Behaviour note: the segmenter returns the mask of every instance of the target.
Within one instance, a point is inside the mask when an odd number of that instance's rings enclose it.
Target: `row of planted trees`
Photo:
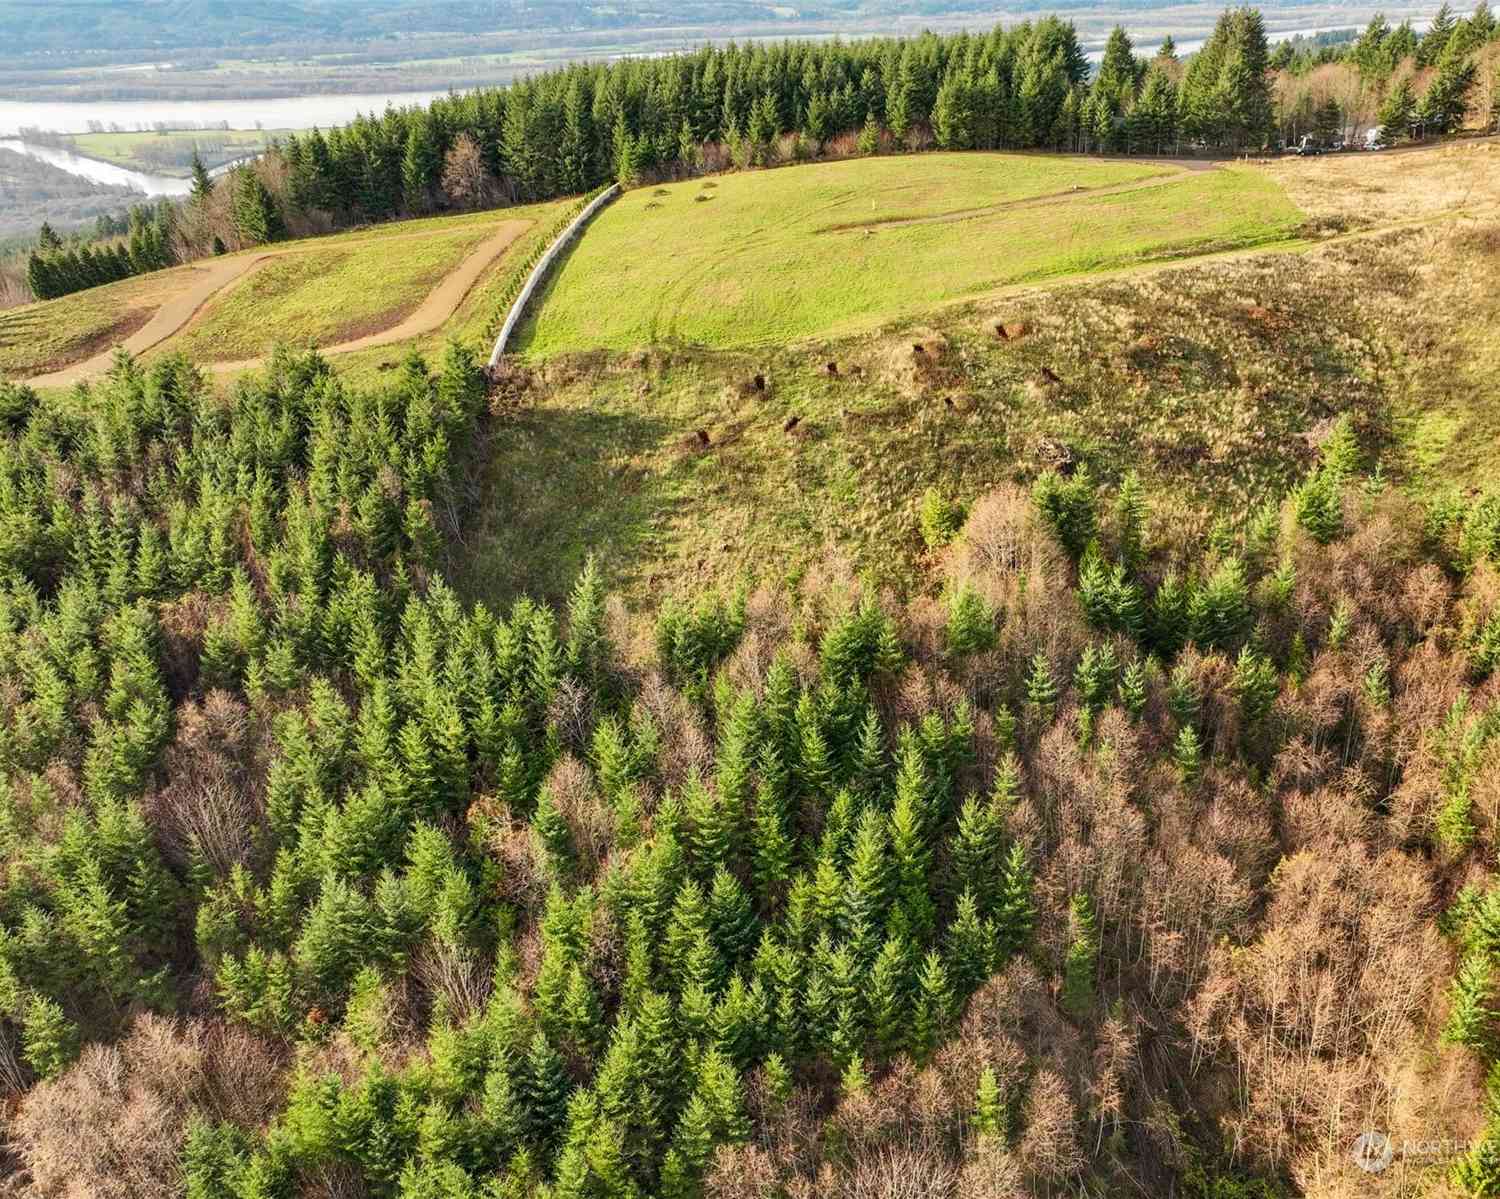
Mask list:
[[[1132,475],[1105,490],[1084,470],[980,498],[961,522],[929,499],[927,536],[948,555],[940,602],[876,597],[853,581],[698,598],[634,616],[611,604],[592,566],[560,610],[522,598],[503,611],[462,601],[442,576],[481,436],[497,436],[474,360],[455,346],[435,373],[415,358],[382,387],[351,390],[318,357],[279,355],[268,372],[219,398],[185,361],[120,365],[80,403],[0,386],[0,769],[0,1077],[16,1093],[11,1145],[38,1194],[129,1178],[135,1193],[256,1197],[335,1191],[417,1197],[884,1194],[899,1182],[975,1194],[1048,1194],[1065,1187],[1241,1186],[1243,1175],[1317,1177],[1374,1110],[1394,1110],[1388,1062],[1434,1051],[1428,1013],[1450,1007],[1448,1052],[1493,1053],[1496,997],[1490,853],[1500,812],[1500,499],[1415,501],[1370,477],[1354,424],[1341,422],[1295,495],[1221,523],[1209,543],[1178,560],[1153,544],[1150,496]],[[1489,1140],[1460,1169],[1477,1194],[1495,1181]],[[1201,1119],[1241,1129],[1233,1162]],[[1471,886],[1441,929],[1432,915],[1462,879]]]

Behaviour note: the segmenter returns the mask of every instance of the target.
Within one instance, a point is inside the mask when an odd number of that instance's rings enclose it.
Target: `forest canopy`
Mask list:
[[[958,514],[929,496],[924,527],[941,556],[931,596],[877,596],[840,572],[631,614],[612,602],[592,565],[559,611],[521,598],[507,612],[464,602],[444,580],[485,443],[507,432],[472,358],[455,346],[435,371],[413,357],[385,387],[352,391],[315,355],[287,355],[220,398],[186,361],[120,362],[83,403],[0,387],[0,660],[4,870],[0,877],[0,1074],[19,1100],[11,1146],[37,1194],[124,1179],[140,1195],[673,1196],[888,1194],[893,1179],[920,1179],[925,1194],[1023,1195],[1065,1188],[1302,1186],[1346,1158],[1324,1131],[1352,1134],[1403,1095],[1430,1121],[1458,1122],[1437,1067],[1391,1075],[1391,1060],[1437,1060],[1478,1077],[1493,1056],[1497,890],[1482,873],[1500,808],[1500,497],[1419,503],[1385,485],[1346,417],[1295,494],[1230,521],[1186,559],[1149,540],[1150,498],[1132,475],[1105,489],[1084,470],[998,490]],[[1451,1166],[1475,1194],[1496,1183],[1497,1128]]]

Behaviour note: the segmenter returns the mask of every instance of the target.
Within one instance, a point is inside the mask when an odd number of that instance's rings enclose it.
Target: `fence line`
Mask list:
[[[620,194],[619,184],[613,184],[588,204],[557,238],[539,259],[514,301],[496,341],[489,360],[491,369],[498,365],[530,299],[554,261],[598,211]]]

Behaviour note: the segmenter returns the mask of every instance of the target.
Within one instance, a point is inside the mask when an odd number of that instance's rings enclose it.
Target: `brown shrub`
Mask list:
[[[1084,1164],[1084,1156],[1077,1140],[1077,1117],[1073,1101],[1066,1084],[1056,1071],[1045,1068],[1038,1073],[1028,1092],[1023,1113],[1024,1130],[1017,1148],[1017,1154],[1027,1174],[1045,1185],[1060,1182],[1076,1174]]]
[[[955,1193],[958,1172],[954,1163],[944,1158],[939,1152],[908,1147],[882,1146],[868,1155],[857,1159],[844,1170],[839,1180],[837,1194],[844,1199],[947,1199]]]
[[[1334,1145],[1340,1154],[1375,1112],[1386,1111],[1394,1100],[1392,1066],[1423,1034],[1429,999],[1449,971],[1449,955],[1432,923],[1434,889],[1425,864],[1394,851],[1372,856],[1358,843],[1340,843],[1338,829],[1313,852],[1299,852],[1283,860],[1275,876],[1260,936],[1244,949],[1215,948],[1205,983],[1187,1007],[1187,1023],[1195,1051],[1232,1071],[1239,1108],[1229,1127],[1242,1151],[1264,1164],[1287,1169],[1303,1184],[1316,1174]]]
[[[176,734],[162,761],[164,785],[146,797],[146,808],[168,859],[180,867],[187,865],[194,846],[221,873],[249,861],[261,812],[260,795],[253,781],[256,775],[247,768],[250,715],[244,704],[226,692],[212,691],[201,702],[189,701],[179,707]]]
[[[975,1143],[972,1154],[963,1166],[957,1182],[957,1199],[1026,1199],[1030,1194],[1024,1184],[1024,1173],[1016,1155],[1008,1151],[998,1140],[980,1137]]]
[[[717,1145],[704,1182],[705,1193],[711,1199],[766,1199],[779,1193],[783,1182],[782,1173],[771,1154],[758,1145]]]
[[[573,754],[564,754],[554,765],[543,785],[568,827],[575,847],[590,865],[597,865],[606,855],[613,841],[614,827],[613,813],[598,792],[590,771]]]
[[[285,1056],[245,1031],[146,1014],[135,1018],[127,1035],[115,1045],[90,1044],[62,1076],[36,1086],[23,1100],[11,1126],[12,1144],[29,1175],[30,1193],[38,1196],[115,1197],[134,1199],[180,1195],[179,1152],[187,1121],[194,1111],[252,1126],[264,1122],[284,1101]]]

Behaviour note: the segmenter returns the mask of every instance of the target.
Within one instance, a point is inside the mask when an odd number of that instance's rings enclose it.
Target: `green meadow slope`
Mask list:
[[[598,347],[621,349],[664,343],[733,348],[853,331],[1013,283],[1286,238],[1303,217],[1274,180],[1252,170],[1187,168],[1181,164],[996,153],[850,160],[632,190],[602,215],[557,274],[519,348],[531,356]]]

